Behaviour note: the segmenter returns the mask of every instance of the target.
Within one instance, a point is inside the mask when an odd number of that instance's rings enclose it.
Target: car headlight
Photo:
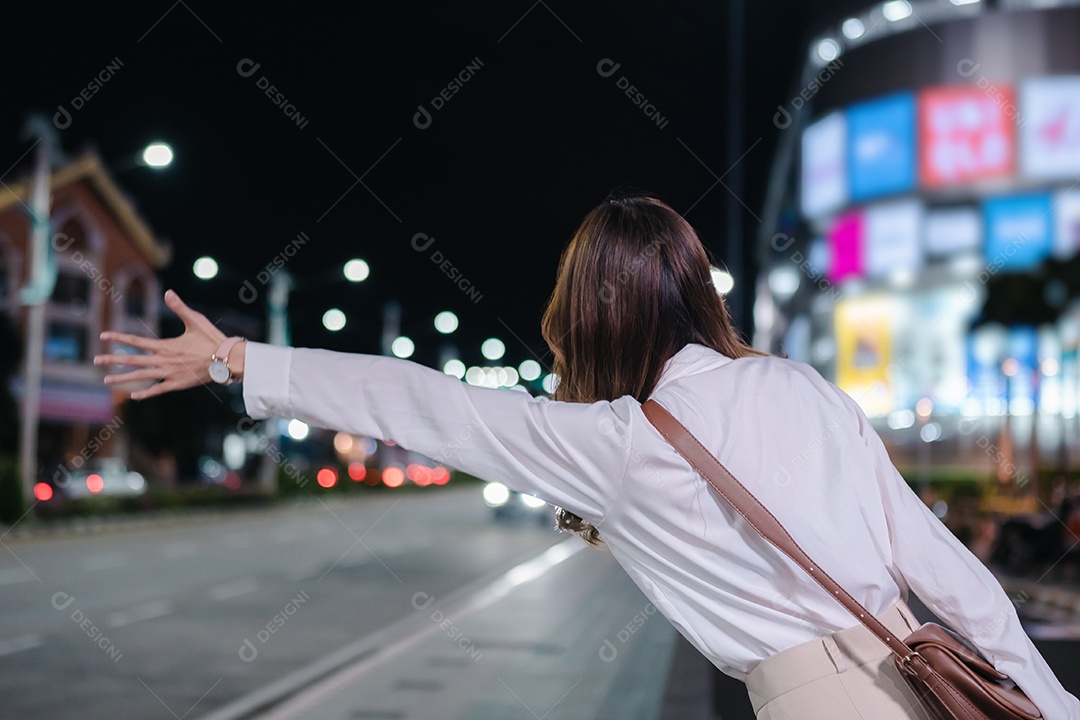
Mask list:
[[[491,482],[486,485],[483,490],[483,498],[485,503],[490,507],[495,508],[500,507],[506,504],[510,497],[510,490],[504,484],[497,482]]]
[[[547,503],[543,500],[531,495],[523,494],[522,499],[523,503],[529,508],[534,509],[544,507]]]
[[[144,478],[139,472],[128,472],[126,480],[127,484],[133,491],[141,491],[147,486]]]

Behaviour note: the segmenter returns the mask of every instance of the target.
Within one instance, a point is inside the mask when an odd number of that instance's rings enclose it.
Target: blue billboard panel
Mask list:
[[[1027,270],[1038,266],[1053,250],[1053,219],[1051,199],[1047,193],[991,199],[984,202],[984,223],[986,235],[985,256],[990,270]]]
[[[857,201],[889,194],[906,192],[914,188],[916,181],[915,124],[915,96],[910,93],[900,93],[850,107],[846,114],[848,126],[849,189],[852,199]]]
[[[979,413],[993,413],[997,410],[990,402],[1005,399],[1005,378],[1001,371],[1001,362],[1005,356],[1008,339],[1007,331],[1003,328],[986,325],[973,330],[967,337],[967,372],[969,383],[970,397],[980,403]]]

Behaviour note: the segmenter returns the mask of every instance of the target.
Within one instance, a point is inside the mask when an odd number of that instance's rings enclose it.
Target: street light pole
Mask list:
[[[29,209],[32,228],[29,254],[28,282],[21,290],[21,304],[27,306],[26,333],[26,350],[20,440],[20,468],[23,497],[28,503],[33,501],[33,488],[38,475],[37,446],[40,415],[40,403],[45,334],[45,305],[55,286],[56,274],[49,253],[51,162],[56,142],[55,131],[43,116],[32,115],[26,124],[30,134],[38,138],[35,157],[32,191]]]
[[[282,269],[272,275],[267,300],[267,342],[272,345],[287,346],[291,343],[287,311],[289,296],[293,286],[293,279],[287,271]],[[276,475],[277,463],[272,460],[270,454],[265,454],[260,468],[259,485],[264,494],[271,496],[277,495]],[[263,422],[262,430],[266,443],[275,443],[279,440],[276,421]]]
[[[401,323],[402,307],[397,301],[390,301],[384,304],[383,311],[383,319],[381,341],[381,354],[388,356],[392,355],[392,346],[393,342],[401,333]]]

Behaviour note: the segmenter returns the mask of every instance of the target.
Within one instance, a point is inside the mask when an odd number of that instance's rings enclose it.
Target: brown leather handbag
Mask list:
[[[1039,710],[1013,682],[952,632],[937,624],[927,623],[904,639],[893,637],[889,630],[809,558],[772,514],[675,418],[657,402],[650,400],[641,406],[647,418],[668,441],[750,525],[768,541],[803,568],[810,576],[892,650],[896,667],[919,699],[925,711],[936,720],[1039,720],[1042,716]]]

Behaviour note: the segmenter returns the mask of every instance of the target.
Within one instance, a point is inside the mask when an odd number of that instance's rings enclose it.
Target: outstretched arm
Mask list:
[[[248,412],[255,418],[274,416],[296,418],[312,424],[388,440],[488,480],[497,480],[563,507],[595,523],[601,523],[616,496],[629,459],[632,424],[645,421],[633,398],[589,404],[546,401],[521,393],[468,386],[454,378],[418,364],[393,358],[243,343],[230,356],[230,370],[244,378],[244,397]],[[205,317],[185,306],[171,290],[165,301],[184,321],[186,332],[178,338],[159,340],[108,332],[102,338],[144,349],[145,355],[101,355],[94,361],[100,364],[136,366],[135,370],[106,377],[106,383],[159,380],[155,386],[131,394],[136,400],[209,382],[208,363],[225,337]]]

